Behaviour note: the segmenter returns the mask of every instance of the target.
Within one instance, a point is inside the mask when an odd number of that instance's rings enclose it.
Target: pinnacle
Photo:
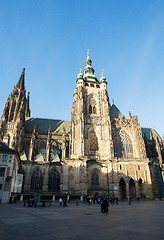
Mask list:
[[[16,87],[20,89],[25,90],[24,82],[25,72],[25,68],[23,68],[23,70],[19,80],[16,86]]]

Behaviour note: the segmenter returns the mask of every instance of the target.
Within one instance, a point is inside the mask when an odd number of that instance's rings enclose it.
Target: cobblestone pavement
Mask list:
[[[151,201],[142,201],[139,203],[132,201],[130,207],[127,202],[120,202],[119,205],[111,205],[109,208],[109,214],[104,214],[100,212],[100,206],[96,204],[95,205],[81,204],[77,207],[75,203],[70,203],[67,208],[59,207],[58,203],[54,204],[51,206],[32,208],[24,207],[22,202],[13,205],[5,204],[0,204],[0,240],[45,240],[43,239],[52,240],[66,239],[69,240],[115,240],[140,240],[144,239],[155,240],[155,239],[162,240],[164,239],[164,201],[153,200]]]

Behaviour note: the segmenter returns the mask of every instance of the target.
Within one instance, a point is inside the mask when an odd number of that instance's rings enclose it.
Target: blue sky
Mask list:
[[[127,118],[129,110],[133,115],[137,115],[140,123],[142,127],[153,127],[158,131],[160,135],[164,134],[164,110],[163,110],[164,96],[163,92],[164,84],[164,1],[154,0],[105,0],[86,0],[43,0],[19,0],[0,0],[0,81],[1,85],[0,104],[0,114],[1,116],[8,96],[17,82],[24,67],[26,68],[26,90],[30,92],[30,105],[32,116],[37,117],[56,119],[70,120],[73,101],[73,94],[76,87],[76,77],[79,72],[80,67],[84,68],[88,48],[90,51],[90,56],[95,71],[95,75],[100,78],[102,69],[104,69],[104,74],[108,82],[108,89],[110,104],[114,98],[114,103]]]

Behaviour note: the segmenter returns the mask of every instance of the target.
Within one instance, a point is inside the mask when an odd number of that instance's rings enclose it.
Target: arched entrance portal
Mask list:
[[[135,184],[133,179],[131,178],[129,182],[129,193],[131,198],[135,198],[136,196],[136,189]]]
[[[120,198],[123,199],[127,198],[126,191],[126,186],[125,182],[121,177],[120,183],[119,181],[119,186]]]
[[[140,178],[138,182],[138,193],[139,197],[145,198],[146,197],[144,192],[144,188],[142,179]]]

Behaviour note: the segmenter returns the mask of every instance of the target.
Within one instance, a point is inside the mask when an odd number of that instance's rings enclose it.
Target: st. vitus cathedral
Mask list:
[[[62,196],[67,196],[67,198],[82,198],[88,195],[93,196],[105,194],[111,196],[116,196],[122,199],[129,197],[136,198],[136,197],[151,198],[163,196],[164,160],[163,140],[154,129],[145,128],[141,128],[137,117],[133,117],[129,112],[129,119],[125,118],[124,116],[115,105],[110,106],[107,88],[107,82],[103,74],[99,81],[94,74],[94,70],[91,64],[91,60],[88,53],[83,74],[80,72],[77,77],[77,86],[74,94],[74,98],[71,121],[57,120],[30,117],[29,98],[29,93],[26,95],[24,80],[25,78],[25,68],[20,78],[11,95],[9,96],[1,118],[0,129],[1,139],[8,144],[9,147],[18,151],[20,155],[22,166],[22,171],[24,175],[22,194],[24,198],[34,193],[37,189],[43,199],[56,199]]]

